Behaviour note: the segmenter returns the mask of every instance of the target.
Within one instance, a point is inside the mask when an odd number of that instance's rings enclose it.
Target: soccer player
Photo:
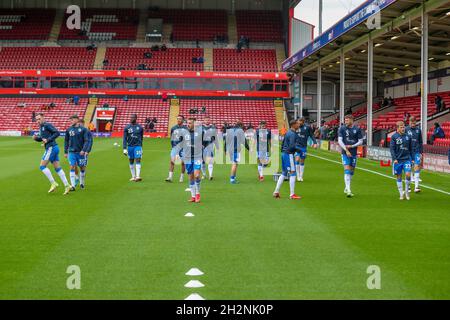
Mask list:
[[[236,177],[238,165],[240,162],[240,154],[243,144],[248,151],[249,147],[247,140],[246,140],[242,122],[239,119],[234,126],[226,130],[226,150],[229,155],[232,164],[230,176],[230,184],[238,184]]]
[[[357,159],[357,147],[363,144],[363,138],[362,133],[359,127],[353,125],[353,115],[346,115],[344,119],[344,125],[339,128],[338,137],[338,143],[342,150],[342,160],[344,167],[344,174],[345,188],[344,193],[350,198],[354,196],[351,190],[351,181],[356,167]]]
[[[204,162],[202,168],[203,175],[205,175],[205,169],[206,163],[208,166],[208,172],[209,180],[213,180],[213,173],[215,149],[218,150],[219,148],[219,144],[217,130],[216,125],[212,124],[209,117],[205,117],[204,122],[203,128],[204,134],[204,152],[203,156]]]
[[[89,145],[87,152],[89,154],[90,154],[92,149],[93,143],[93,138],[91,130],[85,126],[85,123],[84,119],[80,119],[79,122],[79,123],[81,126],[86,128],[88,133]],[[76,176],[76,180],[75,178],[76,184],[75,186],[80,182],[78,168],[77,166],[75,170]],[[83,177],[83,184],[81,188],[84,188],[85,174],[84,172]],[[87,167],[87,163],[86,161],[86,165]]]
[[[59,148],[55,140],[59,137],[60,133],[53,125],[45,121],[44,113],[38,113],[36,116],[36,120],[39,125],[39,134],[33,136],[33,139],[38,142],[43,142],[45,149],[45,151],[40,163],[40,169],[43,173],[48,179],[51,184],[51,186],[48,192],[50,193],[54,191],[58,186],[53,177],[50,171],[47,167],[48,163],[52,163],[56,171],[59,176],[65,187],[65,192],[62,194],[66,195],[69,194],[71,187],[68,182],[64,172],[60,165],[59,160]]]
[[[79,118],[76,114],[70,117],[71,125],[66,131],[65,133],[64,154],[65,158],[68,158],[70,166],[70,171],[71,191],[75,191],[76,179],[76,173],[75,171],[78,166],[80,169],[80,188],[84,190],[85,178],[85,170],[87,165],[90,142],[87,128],[80,125]]]
[[[299,128],[300,123],[296,120],[291,120],[289,124],[291,129],[285,134],[282,144],[282,151],[281,155],[282,165],[282,173],[279,177],[275,190],[273,194],[274,198],[280,198],[280,190],[283,183],[286,177],[289,177],[290,193],[290,200],[297,200],[302,198],[295,194],[296,170],[294,160],[294,154],[299,151],[299,136],[297,135],[297,131]]]
[[[203,160],[203,150],[204,132],[202,126],[195,126],[195,118],[189,118],[187,122],[187,127],[179,130],[178,140],[174,148],[177,153],[182,149],[182,159],[185,164],[189,179],[191,198],[188,202],[193,202],[200,203],[200,197],[201,173],[201,168]]]
[[[405,131],[405,125],[403,121],[399,121],[397,124],[397,131],[392,135],[390,143],[390,150],[392,158],[393,164],[394,173],[397,177],[397,186],[400,196],[400,200],[403,200],[405,198],[410,201],[409,190],[411,179],[411,173],[412,161],[414,158],[414,154],[412,146],[412,140],[409,135]],[[403,189],[403,185],[402,178],[403,170],[405,173],[405,192]]]
[[[170,161],[169,174],[165,181],[168,182],[172,182],[174,169],[176,160],[178,158],[182,159],[182,155],[183,149],[175,148],[179,140],[179,132],[184,131],[182,130],[187,128],[184,124],[184,118],[181,114],[177,118],[177,124],[171,128],[171,148],[172,146],[170,157],[171,157]],[[184,181],[184,174],[186,170],[185,164],[181,159],[181,173],[179,181],[182,182]]]
[[[267,129],[267,125],[266,121],[260,121],[259,127],[256,131],[256,142],[257,158],[258,166],[259,180],[260,182],[264,181],[264,174],[263,172],[265,166],[266,168],[270,160],[271,140],[272,138],[270,129]]]
[[[301,117],[298,121],[299,121],[299,129],[297,133],[299,137],[299,149],[300,151],[295,154],[295,160],[297,177],[297,181],[303,181],[304,167],[307,154],[308,138],[310,137],[313,142],[313,148],[317,148],[317,142],[313,134],[312,130],[309,126],[305,124],[305,118]]]
[[[421,190],[419,186],[420,180],[420,175],[421,165],[423,157],[423,146],[422,133],[421,129],[417,125],[417,119],[413,116],[409,119],[410,125],[405,129],[407,134],[409,135],[412,143],[413,154],[414,166],[412,175],[415,185],[414,193],[419,193]]]
[[[143,142],[143,137],[144,131],[141,125],[137,123],[137,114],[132,114],[130,119],[130,123],[124,128],[123,137],[123,154],[129,157],[129,164],[132,177],[131,177],[130,181],[140,182],[142,179],[140,175],[141,171],[141,160],[143,152],[142,146]]]

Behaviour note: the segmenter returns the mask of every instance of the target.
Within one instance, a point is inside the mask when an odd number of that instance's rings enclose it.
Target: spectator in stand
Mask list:
[[[144,59],[151,59],[152,57],[152,53],[147,51],[148,52],[144,52]]]
[[[387,107],[389,104],[389,102],[387,98],[385,97],[384,97],[382,105],[383,107]]]
[[[155,128],[155,124],[154,119],[153,119],[149,122],[148,127],[149,132],[156,132]]]
[[[410,113],[406,111],[405,110],[404,115],[403,122],[406,123],[408,123],[410,118]]]
[[[90,122],[88,126],[88,129],[92,132],[93,132],[97,129],[96,128],[93,122]]]
[[[388,105],[390,106],[394,106],[395,105],[394,100],[390,95],[388,101],[389,102]]]
[[[106,133],[107,132],[111,132],[112,128],[112,124],[109,120],[105,126]]]
[[[438,122],[434,123],[434,130],[432,136],[431,134],[430,144],[433,145],[436,138],[445,138],[445,134],[443,130],[440,126]]]
[[[163,92],[161,97],[163,102],[167,102],[168,100],[168,96],[167,92]]]
[[[164,43],[161,47],[161,51],[167,51],[167,47]]]
[[[126,94],[123,98],[124,103],[125,102],[128,102],[128,97]]]
[[[109,104],[106,102],[105,102],[102,107],[102,108],[107,109],[109,108]]]
[[[442,111],[443,110],[442,107],[442,99],[438,94],[435,98],[435,105],[438,113]]]
[[[103,65],[104,67],[109,65],[109,60],[105,58],[103,61]]]
[[[204,106],[202,106],[201,110],[201,114],[206,114],[206,107]]]
[[[32,120],[30,121],[35,122],[36,122],[36,114],[34,110],[32,113]]]
[[[73,99],[74,104],[77,105],[79,104],[79,100],[80,100],[79,96],[74,96]]]

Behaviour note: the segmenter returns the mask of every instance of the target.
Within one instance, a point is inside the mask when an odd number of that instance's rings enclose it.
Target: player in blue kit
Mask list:
[[[181,114],[177,118],[177,124],[171,128],[171,146],[170,161],[169,172],[168,177],[164,180],[167,182],[172,182],[173,178],[173,174],[176,160],[178,159],[182,159],[182,154],[183,150],[179,148],[175,148],[179,140],[179,132],[180,132],[187,128],[184,124],[184,118]],[[183,161],[181,161],[181,173],[179,181],[182,182],[184,181],[184,174],[186,170],[185,165]]]
[[[79,124],[79,116],[75,115],[70,117],[71,125],[65,132],[64,155],[69,160],[70,168],[71,191],[75,191],[76,179],[76,168],[80,167],[80,188],[84,190],[85,182],[85,171],[87,164],[90,145],[90,141],[87,129]]]
[[[405,124],[400,120],[397,124],[397,131],[392,135],[390,143],[390,150],[392,158],[394,174],[397,176],[397,186],[400,196],[400,200],[403,200],[405,198],[410,201],[409,190],[411,179],[411,171],[413,160],[414,154],[412,146],[412,140],[410,136],[406,133],[405,128]],[[402,178],[403,170],[405,173],[405,192],[403,189],[403,185]]]
[[[51,124],[45,121],[44,114],[38,113],[36,116],[36,120],[39,125],[39,134],[33,136],[33,139],[38,142],[43,142],[45,151],[40,163],[40,169],[43,173],[48,179],[51,184],[51,186],[48,192],[50,193],[54,191],[58,186],[53,177],[50,171],[47,167],[48,163],[52,163],[56,171],[59,176],[65,187],[65,192],[62,194],[67,195],[70,191],[71,187],[68,182],[64,172],[60,165],[59,160],[59,148],[55,140],[60,136],[59,131]]]
[[[207,164],[208,168],[208,172],[209,180],[213,180],[213,173],[215,149],[218,150],[219,148],[219,144],[217,130],[216,125],[212,124],[209,117],[205,117],[204,122],[203,128],[204,134],[204,159],[202,169],[203,177],[206,173],[205,167]]]
[[[412,174],[413,181],[415,182],[415,187],[414,192],[417,193],[422,192],[419,186],[420,180],[420,173],[423,156],[423,146],[422,131],[417,125],[417,121],[415,117],[410,117],[409,122],[410,120],[410,125],[405,129],[407,134],[410,136],[412,145],[413,153],[414,166]]]
[[[140,175],[141,171],[141,161],[143,153],[142,144],[143,146],[143,137],[144,131],[141,125],[137,123],[137,114],[132,114],[130,119],[130,123],[124,128],[123,137],[123,154],[128,156],[131,175],[132,175],[130,181],[140,182],[142,179]]]
[[[197,126],[196,127],[194,118],[189,118],[187,122],[187,127],[179,130],[178,140],[175,146],[176,153],[182,150],[182,159],[185,164],[189,180],[191,196],[190,202],[200,203],[200,197],[201,173],[201,168],[203,160],[204,132],[201,125]]]
[[[271,139],[272,139],[271,130],[267,129],[267,125],[266,121],[261,121],[259,127],[256,131],[256,146],[258,166],[259,181],[261,182],[264,181],[264,167],[267,167],[270,161]]]
[[[305,160],[307,156],[308,139],[311,138],[313,142],[313,148],[317,148],[317,142],[313,134],[311,127],[305,124],[305,120],[303,117],[298,120],[299,122],[299,128],[297,132],[299,139],[299,148],[300,152],[295,153],[295,160],[297,176],[297,181],[303,181],[304,168],[305,164]]]
[[[299,138],[297,134],[297,129],[298,131],[300,123],[296,120],[291,120],[289,124],[290,128],[284,137],[282,144],[281,154],[282,166],[282,173],[279,177],[275,190],[273,194],[274,198],[280,198],[280,190],[283,183],[286,177],[289,177],[290,193],[290,199],[295,200],[301,199],[301,197],[295,194],[296,171],[294,158],[294,154],[299,151]]]
[[[225,140],[226,151],[232,164],[231,168],[230,179],[230,184],[238,184],[236,177],[237,173],[237,169],[241,159],[241,154],[242,146],[243,144],[248,151],[249,149],[249,145],[244,133],[242,121],[238,120],[234,126],[226,130],[226,142]]]
[[[338,142],[342,150],[341,155],[344,168],[344,176],[345,188],[344,192],[349,199],[354,196],[351,190],[351,183],[354,173],[356,167],[357,159],[357,147],[363,144],[363,138],[362,133],[359,127],[353,125],[353,115],[346,115],[344,119],[345,124],[339,128],[338,135]]]

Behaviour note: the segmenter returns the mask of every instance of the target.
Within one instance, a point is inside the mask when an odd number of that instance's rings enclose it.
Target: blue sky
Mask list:
[[[361,4],[367,0],[323,0],[323,31],[327,30],[330,27],[345,16],[349,12],[354,9]],[[295,9],[294,14],[295,18],[305,21],[312,24],[316,26],[314,38],[318,36],[318,16],[319,0],[302,0],[299,5]]]

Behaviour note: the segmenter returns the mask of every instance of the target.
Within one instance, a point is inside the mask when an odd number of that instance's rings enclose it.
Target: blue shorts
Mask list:
[[[357,155],[349,157],[345,154],[342,154],[342,162],[344,166],[350,166],[354,168],[356,167],[357,159]]]
[[[307,149],[308,148],[304,147],[300,149],[300,152],[296,152],[295,155],[295,157],[300,157],[300,159],[306,159],[307,155]]]
[[[56,146],[49,147],[46,149],[42,158],[42,160],[48,161],[52,163],[58,161],[59,161],[59,149],[58,145],[54,145]]]
[[[70,166],[86,167],[88,162],[88,159],[86,155],[82,156],[81,157],[80,153],[69,153],[68,156],[68,158]]]
[[[172,148],[170,155],[171,159],[173,159],[178,155],[180,159],[183,157],[183,149],[180,149],[177,154],[177,150],[174,148]]]
[[[294,154],[282,153],[281,155],[282,169],[282,173],[284,176],[288,176],[291,172],[295,172],[296,170],[294,159]]]
[[[407,160],[409,161],[400,161],[396,164],[393,165],[393,170],[395,175],[401,175],[403,171],[406,173],[410,173],[411,171],[411,161]]]
[[[421,163],[421,154],[419,153],[415,153],[414,156],[414,164],[416,165],[420,165]]]
[[[241,157],[239,156],[241,156],[239,152],[234,152],[229,154],[230,160],[233,164],[237,164],[240,163]]]
[[[187,174],[191,174],[196,170],[201,170],[202,164],[202,160],[196,160],[193,162],[186,162],[185,165]]]
[[[143,151],[141,146],[136,146],[132,147],[128,147],[128,156],[130,160],[138,159],[142,158]]]

